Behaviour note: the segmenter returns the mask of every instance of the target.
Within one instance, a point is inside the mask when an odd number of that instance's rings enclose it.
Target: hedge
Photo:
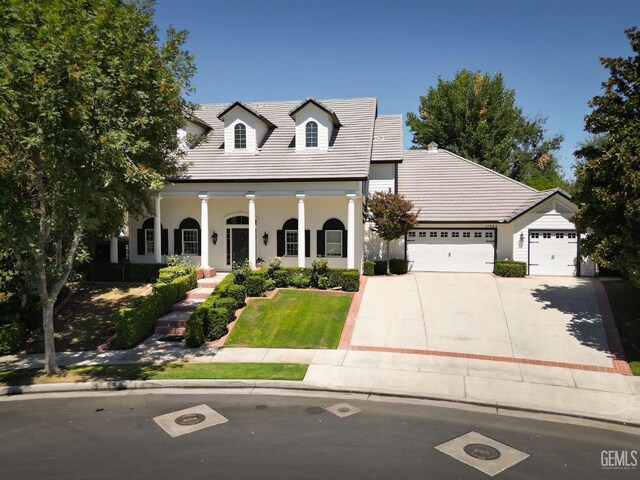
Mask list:
[[[160,263],[131,263],[126,266],[126,280],[131,282],[152,283],[158,281],[161,269],[166,268],[166,264]]]
[[[368,276],[372,276],[374,275],[375,263],[373,260],[365,260],[363,263],[363,275]]]
[[[389,264],[391,274],[406,274],[408,271],[408,260],[402,259],[390,259]],[[374,266],[374,275],[386,275],[386,260],[376,260]]]
[[[234,318],[236,309],[236,302],[234,298],[228,297],[220,297],[213,302],[213,307],[216,309],[224,308],[226,312],[226,316],[227,320],[225,321],[228,323],[232,322]]]
[[[205,332],[207,316],[206,308],[201,305],[192,312],[187,322],[184,338],[188,347],[200,347],[206,340]]]
[[[26,334],[26,325],[22,322],[19,321],[19,316],[15,315],[14,321],[0,325],[0,355],[6,355],[15,353],[21,348],[25,340]]]
[[[158,282],[165,283],[169,283],[176,278],[183,276],[188,275],[196,269],[192,266],[187,264],[181,264],[164,268],[159,271]]]
[[[331,268],[328,273],[329,288],[340,288],[344,291],[351,292],[356,292],[359,290],[360,282],[360,274],[357,269],[335,268]]]
[[[235,301],[235,309],[241,308],[244,304],[245,299],[248,295],[247,294],[247,288],[243,285],[233,284],[228,287],[225,293],[229,298],[233,298]]]
[[[184,299],[187,291],[197,287],[197,281],[195,272],[176,278],[169,283],[154,283],[152,295],[140,298],[133,307],[120,309],[118,319],[116,323],[116,348],[131,348],[144,339],[151,335],[154,329],[156,320],[170,310],[172,305]]]
[[[504,277],[525,277],[527,270],[527,264],[524,262],[515,261],[511,260],[496,260],[494,264],[494,274]]]
[[[252,274],[247,277],[245,282],[246,286],[246,292],[247,296],[252,297],[259,297],[263,295],[266,289],[265,285],[266,279],[266,275]]]

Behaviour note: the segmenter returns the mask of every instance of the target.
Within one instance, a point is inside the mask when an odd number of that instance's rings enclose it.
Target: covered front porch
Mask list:
[[[209,189],[188,189],[180,184],[178,188],[164,190],[154,197],[154,210],[148,217],[130,218],[130,261],[134,263],[152,262],[160,263],[166,255],[181,255],[205,270],[214,268],[218,271],[229,271],[234,263],[247,261],[254,269],[262,261],[281,256],[283,266],[310,266],[314,258],[327,258],[331,267],[360,268],[362,253],[362,195],[358,190],[338,189],[281,189],[266,188],[253,190]]]

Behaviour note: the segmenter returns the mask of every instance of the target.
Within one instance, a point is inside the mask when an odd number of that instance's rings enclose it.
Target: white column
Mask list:
[[[355,198],[355,194],[348,194],[347,197],[348,197],[347,240],[347,268],[355,268]]]
[[[161,263],[162,259],[161,252],[162,251],[161,246],[161,197],[159,194],[155,199],[155,206],[154,229],[154,259],[155,263]]]
[[[296,196],[298,199],[298,267],[305,267],[306,238],[305,237],[305,206],[304,202],[305,194],[297,194]]]
[[[201,219],[200,223],[201,227],[201,263],[200,265],[202,269],[209,269],[209,225],[208,202],[208,198],[206,194],[200,194],[199,197],[201,200]]]
[[[255,194],[247,194],[248,204],[249,226],[249,264],[252,269],[256,268],[256,221],[255,198]]]
[[[118,263],[118,238],[113,236],[110,240],[110,261],[113,265]]]

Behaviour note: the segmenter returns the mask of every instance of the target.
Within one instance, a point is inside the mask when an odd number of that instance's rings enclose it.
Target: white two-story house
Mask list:
[[[540,192],[432,145],[426,150],[403,150],[402,115],[378,115],[376,98],[321,100],[310,98],[303,101],[262,102],[201,105],[195,121],[189,122],[179,134],[207,135],[207,139],[186,153],[187,172],[180,178],[174,179],[155,195],[155,209],[145,218],[130,218],[130,261],[135,262],[161,262],[165,255],[180,254],[206,270],[229,271],[234,263],[246,260],[254,267],[259,259],[282,257],[284,266],[309,266],[315,258],[326,258],[333,267],[361,268],[363,259],[381,259],[383,254],[382,244],[364,221],[363,208],[367,193],[391,190],[405,195],[420,210],[419,227],[393,245],[393,257],[407,258],[413,271],[491,272],[495,258],[527,261],[530,274],[593,274],[593,265],[579,261],[578,234],[570,220],[576,209],[569,196],[560,190]]]

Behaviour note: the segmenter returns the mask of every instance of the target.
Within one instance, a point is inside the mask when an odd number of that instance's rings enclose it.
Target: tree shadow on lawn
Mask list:
[[[611,353],[603,323],[599,311],[592,286],[588,282],[573,286],[544,285],[533,290],[532,294],[536,301],[543,304],[543,310],[556,310],[572,317],[566,327],[567,331],[578,340],[581,344],[601,352]],[[593,300],[589,302],[584,302],[585,297]]]

